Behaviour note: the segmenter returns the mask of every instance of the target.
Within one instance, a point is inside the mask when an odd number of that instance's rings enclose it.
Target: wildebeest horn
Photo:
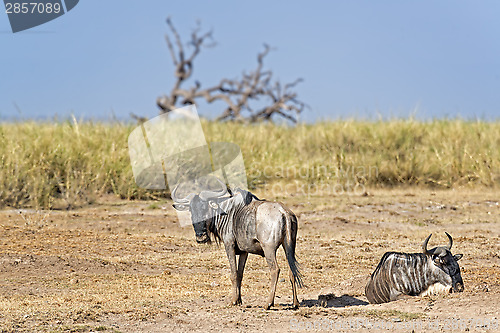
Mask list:
[[[177,184],[171,193],[171,197],[174,202],[183,204],[187,204],[191,201],[195,194],[190,194],[187,196],[183,198],[178,198],[176,194],[177,191],[180,184]]]
[[[428,242],[432,235],[432,232],[425,240],[422,246],[423,252],[423,253],[427,255],[428,254],[430,254],[427,249],[427,246]]]
[[[447,247],[448,250],[451,250],[453,242],[452,238],[446,231],[445,233],[447,236],[449,240],[449,243]]]
[[[215,178],[217,181],[221,186],[221,190],[219,191],[212,191],[204,190],[206,191],[201,191],[199,195],[202,200],[208,200],[209,198],[220,197],[226,194],[227,192],[227,188],[226,184],[222,182],[219,178],[215,177]]]

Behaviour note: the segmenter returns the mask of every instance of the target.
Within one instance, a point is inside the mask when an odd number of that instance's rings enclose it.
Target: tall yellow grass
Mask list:
[[[437,120],[430,122],[421,122],[414,120],[399,120],[372,122],[344,121],[303,124],[293,127],[266,124],[246,125],[234,123],[219,123],[204,121],[203,125],[208,142],[225,141],[237,143],[241,148],[245,162],[250,188],[274,181],[298,181],[308,183],[361,184],[365,186],[395,186],[404,185],[449,187],[462,186],[494,186],[500,184],[500,122],[472,122],[461,120]],[[0,124],[0,206],[47,208],[69,208],[93,202],[102,195],[113,194],[128,199],[140,199],[168,195],[161,192],[151,192],[138,188],[134,182],[127,149],[127,136],[136,125],[116,123],[67,122],[43,123],[32,122]]]

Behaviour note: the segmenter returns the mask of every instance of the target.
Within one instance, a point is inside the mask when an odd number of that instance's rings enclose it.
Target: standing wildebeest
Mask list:
[[[190,210],[197,243],[211,242],[210,236],[223,243],[229,260],[231,272],[231,280],[233,288],[232,305],[241,304],[241,285],[245,263],[249,253],[257,254],[265,257],[271,272],[271,291],[265,309],[269,309],[274,303],[275,291],[280,271],[276,258],[276,251],[282,244],[290,269],[290,278],[293,294],[293,305],[296,309],[299,305],[296,292],[296,285],[302,286],[301,274],[295,257],[296,237],[298,225],[296,215],[281,203],[260,200],[251,193],[238,188],[232,196],[225,196],[228,192],[226,185],[218,179],[216,179],[221,186],[221,191],[202,191],[199,195],[191,194],[184,198],[178,198],[176,194],[178,186],[171,193],[175,209],[182,211]],[[238,266],[236,262],[236,255],[239,255]]]
[[[408,253],[388,252],[384,254],[380,262],[371,276],[369,281],[365,289],[366,296],[370,303],[382,303],[392,301],[396,299],[401,295],[420,296],[437,292],[452,291],[462,292],[464,288],[459,266],[457,262],[462,258],[463,254],[452,255],[451,250],[453,242],[452,237],[447,233],[449,240],[448,246],[442,247],[436,247],[427,251],[427,245],[432,234],[427,237],[422,245],[423,253]]]

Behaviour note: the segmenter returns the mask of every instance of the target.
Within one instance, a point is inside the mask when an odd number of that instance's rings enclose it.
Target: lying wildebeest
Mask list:
[[[264,256],[270,268],[271,274],[271,291],[267,302],[264,307],[268,309],[273,306],[277,281],[280,271],[276,258],[276,252],[280,245],[283,246],[290,270],[290,278],[293,294],[293,305],[296,309],[299,305],[296,290],[296,285],[302,287],[301,275],[295,256],[296,238],[298,223],[295,214],[281,203],[260,200],[250,192],[240,189],[235,190],[230,196],[225,195],[229,192],[223,182],[216,178],[221,187],[221,191],[201,191],[199,195],[193,193],[184,198],[178,198],[176,194],[178,186],[172,191],[171,196],[174,202],[174,208],[181,211],[190,211],[197,242],[202,243],[210,242],[212,236],[223,243],[230,263],[233,292],[231,301],[233,305],[241,304],[241,283],[248,252]],[[238,266],[236,262],[236,255],[239,255]]]
[[[463,254],[452,255],[451,250],[453,242],[452,238],[447,232],[446,234],[449,239],[449,244],[444,247],[436,247],[427,251],[427,245],[432,234],[427,237],[422,245],[423,253],[408,253],[388,252],[384,254],[380,262],[371,276],[369,281],[365,289],[366,296],[370,303],[382,303],[392,301],[396,299],[401,295],[420,296],[444,291],[451,292],[451,291],[462,292],[464,288],[459,266],[457,262],[462,258]]]

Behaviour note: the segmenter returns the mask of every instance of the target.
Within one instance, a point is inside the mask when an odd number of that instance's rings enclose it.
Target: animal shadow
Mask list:
[[[364,305],[370,304],[367,302],[349,295],[344,294],[344,295],[338,297],[331,293],[324,295],[319,295],[317,300],[303,300],[300,305],[305,307],[322,306],[320,307],[331,308],[331,307],[338,308],[342,308],[351,306]]]

